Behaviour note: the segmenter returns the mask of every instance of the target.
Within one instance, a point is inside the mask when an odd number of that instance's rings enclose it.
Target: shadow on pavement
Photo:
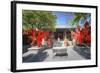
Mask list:
[[[38,54],[31,54],[26,57],[23,57],[23,61],[24,63],[31,62],[41,62],[45,60],[49,55],[46,53],[48,52],[46,52],[42,49],[41,49],[36,53]]]
[[[73,48],[77,53],[86,59],[91,59],[91,52],[90,48],[80,48],[82,47],[78,48],[74,47],[76,48]]]

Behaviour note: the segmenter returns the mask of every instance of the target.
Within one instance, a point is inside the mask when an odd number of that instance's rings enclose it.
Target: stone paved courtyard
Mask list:
[[[85,60],[86,58],[78,53],[74,50],[73,46],[69,46],[68,45],[67,50],[68,55],[62,56],[57,56],[53,54],[53,52],[52,48],[44,50],[41,50],[36,53],[34,53],[34,50],[31,50],[23,54],[23,61],[24,63],[35,62],[41,62],[54,61],[63,61],[76,60]]]

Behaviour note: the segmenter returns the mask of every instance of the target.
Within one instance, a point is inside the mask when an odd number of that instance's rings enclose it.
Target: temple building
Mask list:
[[[54,33],[55,38],[56,40],[59,36],[60,39],[63,39],[65,32],[67,34],[67,38],[71,39],[70,38],[70,32],[71,30],[75,30],[76,26],[75,25],[71,26],[73,25],[62,25],[64,24],[60,25],[62,24],[58,25],[55,26],[56,30]]]

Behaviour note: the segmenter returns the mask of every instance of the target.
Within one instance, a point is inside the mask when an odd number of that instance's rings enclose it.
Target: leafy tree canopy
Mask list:
[[[22,20],[23,24],[23,29],[30,28],[36,28],[40,29],[43,28],[47,28],[54,29],[56,20],[56,16],[52,13],[54,12],[46,11],[42,11],[28,10],[23,10],[22,12],[22,16],[23,22]]]
[[[89,13],[74,13],[74,19],[71,21],[72,25],[78,24],[80,20],[84,21],[88,19],[87,18],[91,16]]]

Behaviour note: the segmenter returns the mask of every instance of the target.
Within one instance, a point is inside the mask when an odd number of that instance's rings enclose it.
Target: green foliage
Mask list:
[[[90,17],[90,14],[86,13],[74,13],[74,19],[71,21],[72,25],[78,24],[81,18],[82,19],[83,19],[84,22],[86,20],[89,15]]]
[[[52,12],[48,11],[41,11],[27,10],[23,10],[22,12],[23,26],[24,29],[32,27],[30,28],[36,28],[40,29],[43,28],[47,28],[54,29],[56,20],[56,16],[55,15],[54,16]]]

